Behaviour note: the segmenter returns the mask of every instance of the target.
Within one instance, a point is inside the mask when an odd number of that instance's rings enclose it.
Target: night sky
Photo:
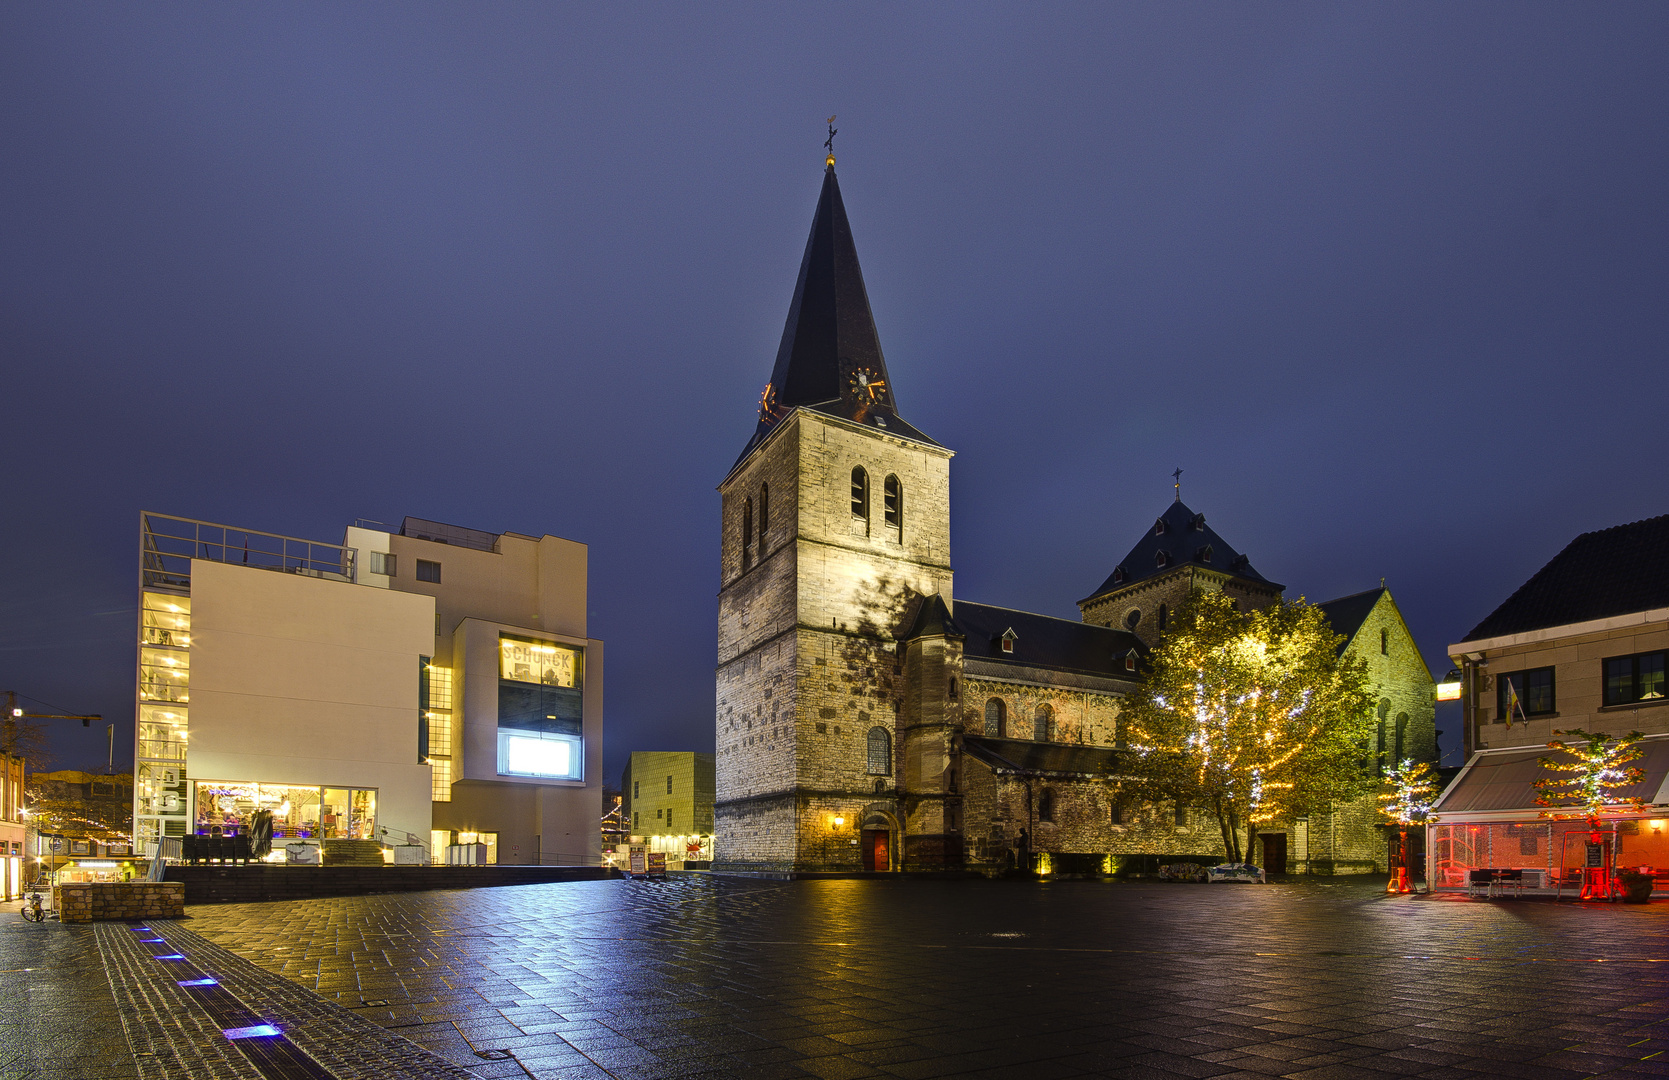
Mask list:
[[[632,749],[711,749],[719,502],[714,489],[748,439],[781,332],[821,178],[825,116],[837,113],[839,174],[902,416],[953,450],[953,552],[957,596],[1069,617],[1165,507],[1179,465],[1185,500],[1291,596],[1325,599],[1388,583],[1439,678],[1454,643],[1577,533],[1669,512],[1664,411],[1669,374],[1669,5],[1493,5],[221,5],[9,4],[0,9],[0,364],[4,426],[0,687],[117,720],[117,759],[131,758],[138,512],[145,509],[334,542],[356,517],[397,524],[403,515],[588,542],[593,635],[607,640],[605,763],[614,779]],[[104,766],[104,732],[68,725],[57,740],[58,767]]]

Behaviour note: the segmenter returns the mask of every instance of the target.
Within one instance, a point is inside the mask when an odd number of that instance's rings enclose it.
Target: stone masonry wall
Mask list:
[[[1083,622],[1132,631],[1149,649],[1156,644],[1161,634],[1160,617],[1161,604],[1174,612],[1193,591],[1219,591],[1239,601],[1243,610],[1256,610],[1273,603],[1281,596],[1278,591],[1195,566],[1180,566],[1154,577],[1142,580],[1079,605]],[[1133,626],[1130,620],[1132,613],[1140,613]]]
[[[53,886],[53,902],[62,922],[68,923],[110,920],[182,918],[186,886],[180,883],[135,881],[118,883],[75,883]]]

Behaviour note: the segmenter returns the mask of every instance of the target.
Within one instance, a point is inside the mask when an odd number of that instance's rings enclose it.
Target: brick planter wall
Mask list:
[[[178,883],[145,881],[118,883],[74,883],[54,886],[53,901],[63,923],[111,920],[177,918],[183,916],[185,886]]]
[[[513,865],[447,866],[296,866],[257,863],[243,866],[168,865],[165,872],[166,882],[184,888],[189,903],[253,902],[410,891],[518,885],[605,879],[619,876],[618,871],[604,867],[548,867]]]

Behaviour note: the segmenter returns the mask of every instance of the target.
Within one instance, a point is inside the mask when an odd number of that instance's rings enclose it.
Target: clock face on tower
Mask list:
[[[848,384],[853,397],[860,405],[871,406],[885,404],[887,387],[884,379],[868,368],[858,368],[849,375]]]

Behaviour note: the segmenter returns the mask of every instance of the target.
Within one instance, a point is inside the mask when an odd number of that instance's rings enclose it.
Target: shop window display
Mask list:
[[[217,827],[223,836],[241,835],[258,809],[273,813],[274,840],[343,839],[375,839],[375,789],[323,788],[257,783],[206,781],[196,783],[196,834],[210,836]]]

